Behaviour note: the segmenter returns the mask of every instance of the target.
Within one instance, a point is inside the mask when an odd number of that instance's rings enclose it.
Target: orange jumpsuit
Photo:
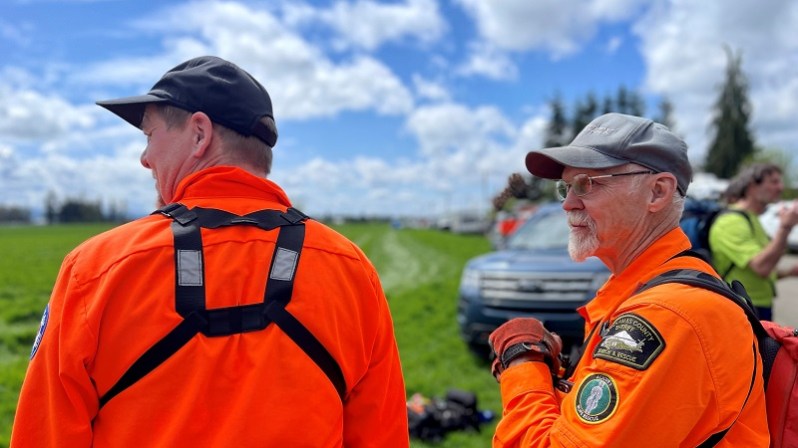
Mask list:
[[[375,269],[358,247],[331,229],[309,219],[288,310],[321,342],[340,365],[348,389],[343,403],[326,374],[274,323],[262,330],[221,337],[196,336],[162,364],[100,408],[97,401],[141,354],[183,320],[175,310],[175,267],[171,219],[155,214],[115,228],[83,243],[65,258],[48,306],[47,318],[23,383],[12,433],[11,447],[224,447],[405,447],[409,445],[405,390],[391,316]],[[207,309],[261,303],[277,234],[249,226],[235,226],[203,231]],[[174,199],[190,207],[218,208],[240,215],[260,209],[285,209],[291,204],[283,191],[274,183],[231,167],[212,167],[182,180]]]
[[[703,289],[671,283],[655,287],[633,296],[641,284],[666,271],[687,268],[713,272],[702,260],[687,256],[670,259],[691,246],[686,237],[678,227],[654,243],[623,272],[610,278],[592,301],[579,310],[586,321],[586,335],[595,327],[599,328],[586,343],[585,353],[571,380],[575,383],[569,393],[554,391],[547,365],[540,362],[522,363],[506,370],[501,377],[503,416],[497,427],[493,447],[696,447],[713,434],[732,427],[716,447],[769,447],[764,396],[761,359],[755,355],[752,345],[755,341],[751,328],[742,310],[728,299]],[[751,384],[755,362],[758,371],[748,402],[743,406]]]

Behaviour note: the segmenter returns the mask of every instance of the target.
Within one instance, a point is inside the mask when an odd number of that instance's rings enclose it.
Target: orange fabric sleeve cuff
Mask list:
[[[554,388],[552,382],[551,373],[547,364],[543,362],[526,362],[509,367],[502,373],[500,385],[503,405],[505,406],[516,397],[523,394],[531,392],[543,392],[555,396]]]

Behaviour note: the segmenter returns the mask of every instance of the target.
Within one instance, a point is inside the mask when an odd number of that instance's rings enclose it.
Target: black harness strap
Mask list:
[[[735,283],[731,287],[724,281],[706,273],[692,269],[676,269],[661,274],[640,287],[636,292],[637,293],[653,287],[668,283],[678,283],[709,290],[729,299],[742,308],[752,326],[755,338],[765,331],[748,301],[747,297],[735,288]],[[754,386],[758,370],[756,361],[757,351],[756,343],[752,343],[754,366],[748,393],[738,415],[729,427],[712,435],[697,448],[707,448],[714,447],[726,434],[736,422],[747,404]]]
[[[342,372],[338,364],[332,356],[307,328],[283,307],[276,303],[270,303],[266,308],[266,314],[271,319],[321,368],[333,384],[342,400],[346,393],[346,383]]]
[[[292,296],[294,278],[304,240],[306,215],[293,208],[284,213],[274,210],[261,210],[242,216],[219,210],[196,207],[191,210],[176,202],[155,212],[171,217],[175,251],[175,308],[184,320],[145,352],[100,399],[100,407],[163,363],[198,333],[211,337],[225,336],[264,329],[273,321],[317,364],[330,380],[343,401],[346,394],[346,382],[339,365],[329,352],[307,328],[285,309]],[[273,255],[262,303],[209,310],[205,308],[204,263],[201,232],[202,227],[213,229],[231,225],[252,225],[265,230],[280,228]]]
[[[192,314],[144,353],[104,395],[100,397],[99,404],[101,408],[112,398],[135,383],[157,367],[177,351],[198,333],[203,324],[200,317],[196,314]]]

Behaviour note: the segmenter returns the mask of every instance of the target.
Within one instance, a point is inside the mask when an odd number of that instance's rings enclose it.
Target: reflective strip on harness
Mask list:
[[[173,219],[172,226],[175,248],[175,309],[184,319],[179,325],[144,353],[100,399],[100,407],[104,406],[109,400],[129,387],[167,360],[198,333],[211,338],[262,330],[273,321],[318,365],[330,380],[343,401],[346,394],[346,382],[339,365],[329,352],[304,325],[284,308],[291,299],[294,278],[304,239],[305,221],[309,217],[290,207],[285,213],[274,210],[262,210],[241,216],[220,210],[199,208],[189,209],[181,204],[170,204],[154,213],[161,213]],[[204,269],[201,227],[213,229],[231,225],[252,225],[265,230],[280,228],[262,303],[208,310],[205,306]]]
[[[270,278],[275,280],[292,281],[297,261],[299,256],[298,252],[278,247],[275,253]]]
[[[203,286],[202,256],[202,252],[194,250],[177,250],[177,277],[179,285],[184,286]]]

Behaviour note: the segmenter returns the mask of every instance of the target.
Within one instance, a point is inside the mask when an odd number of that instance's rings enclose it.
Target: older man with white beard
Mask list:
[[[625,447],[727,446],[768,447],[769,441],[761,369],[761,359],[752,347],[756,342],[743,310],[725,297],[701,288],[670,282],[638,292],[643,284],[668,271],[687,268],[719,277],[710,265],[688,253],[691,244],[678,225],[692,172],[685,143],[665,126],[640,117],[612,113],[595,118],[568,146],[530,151],[525,162],[532,175],[557,180],[557,190],[568,216],[570,257],[579,262],[593,255],[606,264],[613,274],[588,304],[578,310],[585,320],[586,337],[581,358],[569,372],[561,367],[559,336],[547,331],[541,322],[532,318],[515,318],[495,330],[489,338],[496,357],[491,368],[501,387],[503,415],[494,435],[494,447],[604,446]]]

